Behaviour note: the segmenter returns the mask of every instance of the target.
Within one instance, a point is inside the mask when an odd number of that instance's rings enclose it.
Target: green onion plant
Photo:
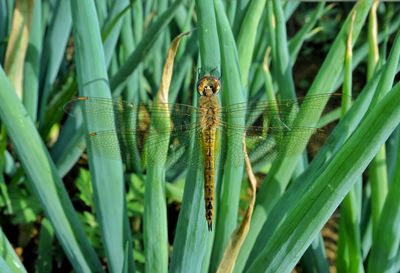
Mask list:
[[[0,7],[0,272],[101,272],[121,273],[140,272],[221,272],[250,273],[317,272],[367,273],[400,272],[400,88],[399,78],[400,60],[400,3],[374,0],[308,3],[288,0],[165,0],[151,1],[129,0],[102,1],[86,0],[2,0]],[[292,136],[285,141],[277,141],[276,156],[271,156],[256,142],[247,141],[252,167],[257,179],[257,189],[254,193],[248,185],[249,174],[243,166],[242,135],[222,131],[217,135],[218,145],[215,161],[215,197],[213,228],[209,230],[205,219],[201,130],[193,128],[199,123],[197,81],[206,73],[217,75],[222,87],[218,96],[224,119],[221,128],[246,128],[250,125],[268,124],[273,132],[276,122],[261,114],[252,120],[257,103],[270,102],[270,111],[285,113],[280,122]],[[243,215],[249,206],[254,210],[249,219]],[[230,112],[239,103],[246,111]],[[184,32],[189,32],[178,41],[173,39]],[[238,233],[244,238],[243,242],[236,242]],[[105,135],[99,143],[92,140]],[[248,139],[255,139],[248,130]]]

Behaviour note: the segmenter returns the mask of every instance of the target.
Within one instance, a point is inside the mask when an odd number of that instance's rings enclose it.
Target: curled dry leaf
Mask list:
[[[32,0],[19,0],[15,2],[14,14],[12,15],[13,20],[9,40],[6,51],[4,68],[14,87],[19,98],[22,98],[23,86],[22,87],[26,52],[28,47],[30,30],[33,13],[34,1]]]
[[[182,33],[176,37],[174,39],[169,49],[163,69],[163,72],[160,87],[157,93],[157,102],[160,103],[168,103],[168,94],[172,76],[174,61],[175,56],[181,39],[182,37],[187,35],[191,33],[189,32],[184,32],[186,33]]]
[[[248,233],[250,226],[250,222],[254,207],[256,196],[256,179],[252,170],[251,163],[247,153],[245,142],[245,136],[243,139],[243,148],[246,170],[248,174],[250,187],[252,196],[249,206],[246,212],[242,222],[240,226],[234,231],[225,251],[222,259],[218,268],[217,273],[225,273],[232,272],[238,255],[241,247]]]

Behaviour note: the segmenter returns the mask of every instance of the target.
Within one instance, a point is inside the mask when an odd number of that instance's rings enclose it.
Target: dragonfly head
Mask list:
[[[206,75],[199,79],[197,85],[197,92],[202,96],[210,97],[211,96],[218,94],[219,90],[220,90],[221,84],[220,79],[214,76],[208,75]]]

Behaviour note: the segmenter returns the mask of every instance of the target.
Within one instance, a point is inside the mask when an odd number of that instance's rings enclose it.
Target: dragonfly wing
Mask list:
[[[87,138],[88,141],[97,147],[97,150],[102,156],[113,159],[122,159],[126,164],[130,166],[138,164],[148,166],[154,165],[158,161],[162,159],[167,161],[166,166],[178,166],[182,167],[191,166],[203,166],[201,147],[193,145],[201,145],[201,137],[200,132],[197,128],[189,127],[185,128],[181,127],[179,129],[175,128],[170,131],[158,131],[151,129],[145,132],[141,132],[136,130],[124,130],[120,131],[110,130],[90,133]],[[201,154],[196,160],[190,159],[191,152]]]
[[[117,132],[114,130],[103,130],[105,131],[92,132],[88,134],[86,139],[88,143],[88,146],[92,145],[96,147],[96,151],[101,155],[111,159],[115,159],[117,160],[121,159],[121,153],[122,155],[121,149],[119,143],[119,139],[123,139],[123,138],[127,137],[128,132]]]
[[[179,104],[164,104],[160,103],[144,104],[136,104],[123,101],[89,97],[81,97],[70,101],[65,108],[68,113],[73,115],[75,112],[74,108],[80,110],[90,113],[96,117],[94,126],[97,130],[88,134],[87,141],[97,146],[97,151],[103,156],[110,158],[118,159],[122,158],[125,162],[131,166],[139,163],[147,165],[155,163],[156,160],[160,160],[163,156],[167,155],[167,164],[194,165],[198,166],[202,164],[202,157],[197,160],[188,160],[189,154],[188,149],[195,141],[201,144],[200,137],[200,130],[198,124],[198,112],[197,108],[187,105]],[[197,146],[193,148],[195,152],[202,150]]]
[[[182,169],[188,166],[203,166],[202,160],[201,143],[201,129],[199,125],[195,123],[188,125],[181,125],[173,128],[169,133],[165,132],[152,132],[149,137],[146,138],[146,144],[144,158],[147,165],[153,164],[158,160],[166,156],[166,165],[167,169],[173,167]],[[201,157],[193,157],[192,153],[199,153]]]
[[[294,100],[287,100],[257,101],[234,104],[221,108],[220,113],[222,122],[221,126],[224,132],[227,137],[246,135],[246,146],[252,160],[262,159],[271,161],[278,158],[299,154],[305,150],[306,144],[309,140],[311,135],[313,135],[312,143],[321,142],[321,139],[325,139],[326,133],[324,130],[315,128],[315,124],[304,124],[301,126],[293,126],[293,122],[299,113],[299,107],[304,105],[307,109],[306,114],[310,116],[320,116],[324,105],[328,102],[328,109],[331,110],[339,106],[342,98],[342,94],[322,94],[318,95],[308,96]],[[243,165],[242,154],[243,146],[241,141],[230,141],[227,149],[233,154],[238,154],[235,164],[239,165]]]
[[[79,110],[88,113],[90,113],[97,118],[93,121],[97,130],[110,130],[114,129],[119,130],[126,127],[133,127],[134,130],[142,130],[149,127],[151,118],[164,117],[170,114],[171,120],[180,120],[181,123],[186,124],[190,123],[191,117],[192,115],[197,113],[197,108],[189,105],[180,104],[158,103],[151,103],[147,104],[141,103],[131,103],[127,101],[93,97],[77,97],[68,102],[64,107],[65,111],[72,116],[76,115]]]
[[[236,136],[237,141],[229,142],[227,150],[236,156],[233,160],[234,165],[239,166],[243,165],[243,137],[246,138],[244,142],[251,161],[256,162],[262,161],[269,162],[277,159],[302,153],[306,148],[307,143],[313,134],[322,138],[327,135],[324,130],[311,127],[296,127],[292,128],[284,126],[275,127],[271,126],[262,127],[264,126],[230,126],[226,125],[224,129],[228,138],[231,137]],[[238,140],[242,138],[242,142]]]
[[[253,128],[250,128],[246,133],[250,135],[246,139],[246,144],[251,152],[250,157],[254,160],[266,160],[270,161],[289,156],[297,155],[305,151],[309,142],[310,138],[313,134],[321,136],[326,134],[324,130],[318,129],[311,127],[298,127],[288,128],[284,127],[282,128],[272,127],[262,132],[256,129],[256,134],[251,135]]]
[[[320,94],[297,98],[296,100],[282,100],[262,101],[258,100],[256,101],[233,104],[228,106],[222,107],[220,111],[222,120],[229,121],[233,124],[237,124],[236,120],[246,117],[246,125],[253,125],[262,118],[269,119],[271,126],[280,126],[280,123],[291,124],[298,114],[299,107],[304,105],[307,109],[306,114],[310,116],[320,116],[322,111],[322,106],[327,105],[326,110],[332,110],[341,105],[343,94],[333,93],[335,94]]]

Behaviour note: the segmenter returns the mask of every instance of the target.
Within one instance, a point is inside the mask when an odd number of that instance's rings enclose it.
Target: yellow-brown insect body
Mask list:
[[[211,76],[205,76],[199,80],[197,88],[200,95],[200,114],[201,112],[200,122],[202,130],[202,140],[204,160],[204,194],[206,218],[209,230],[211,232],[214,213],[214,175],[216,135],[216,130],[220,123],[219,112],[219,105],[217,97],[214,95],[218,93],[220,86],[219,79]]]

